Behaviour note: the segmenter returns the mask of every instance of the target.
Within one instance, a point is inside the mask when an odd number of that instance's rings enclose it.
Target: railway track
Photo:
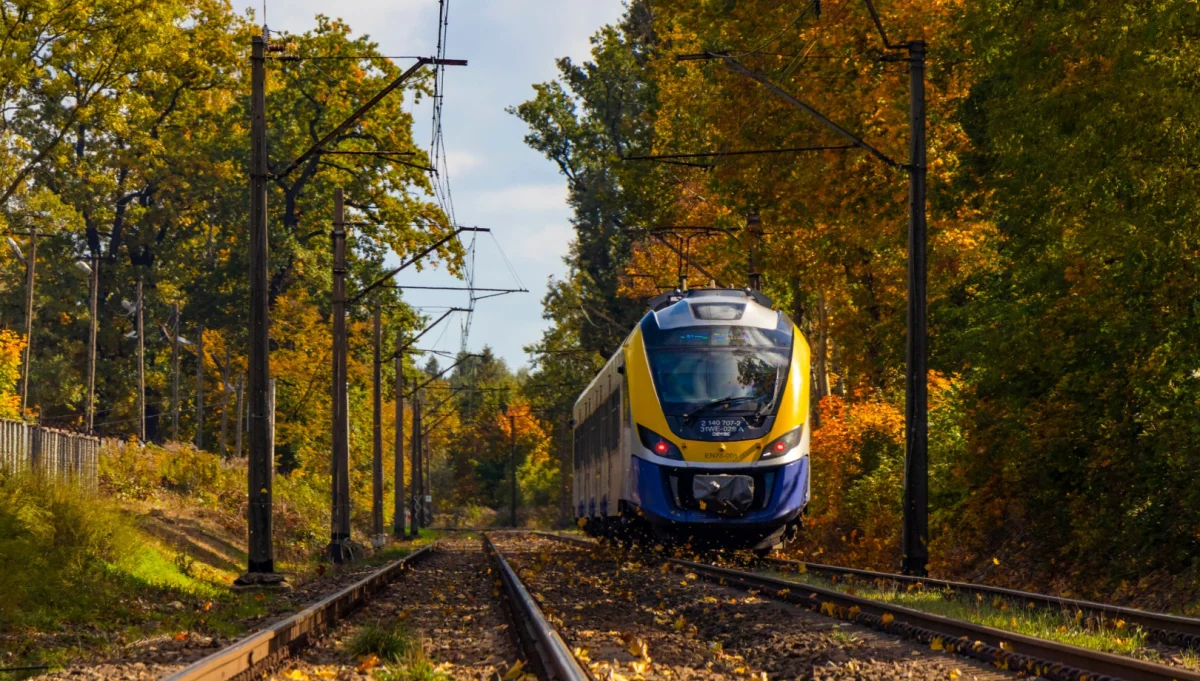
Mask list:
[[[858,581],[875,585],[897,584],[920,585],[924,588],[944,589],[971,595],[977,594],[1003,598],[1044,608],[1058,608],[1100,622],[1121,620],[1141,627],[1150,639],[1163,644],[1185,648],[1200,648],[1200,619],[1152,612],[1138,609],[1104,604],[1090,601],[1065,598],[978,584],[925,578],[790,560],[767,558],[761,562],[784,573],[793,572],[813,574],[849,581]]]
[[[724,586],[729,586],[796,605],[821,614],[925,645],[935,650],[958,655],[1016,673],[1063,681],[1096,681],[1110,679],[1130,681],[1200,681],[1200,674],[1188,670],[1044,640],[876,601],[831,589],[802,584],[766,575],[675,558],[659,557],[676,570]],[[1042,596],[1044,604],[1065,607],[1069,603],[1089,604],[1098,613],[1118,612],[1126,609]],[[597,542],[549,533],[536,533],[542,537],[588,549],[598,548]],[[1134,611],[1148,620],[1164,625],[1169,621],[1188,618]]]
[[[436,542],[392,563],[351,585],[289,617],[267,628],[249,635],[233,644],[205,657],[166,677],[165,681],[226,681],[230,679],[247,679],[275,666],[312,642],[342,619],[359,608],[371,598],[417,564],[429,558],[438,546]]]
[[[484,550],[496,568],[499,580],[513,620],[514,630],[529,661],[543,681],[590,681],[590,677],[560,635],[550,623],[537,603],[489,536],[485,534],[483,539]]]

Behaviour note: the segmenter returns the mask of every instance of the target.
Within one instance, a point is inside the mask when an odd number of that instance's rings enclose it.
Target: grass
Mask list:
[[[414,641],[408,630],[396,621],[369,623],[358,630],[347,646],[348,653],[359,658],[374,656],[383,661],[397,663],[404,661],[414,650],[420,650],[419,642]]]
[[[346,648],[349,653],[360,660],[373,657],[388,664],[374,673],[374,678],[383,681],[449,681],[450,677],[428,658],[419,639],[415,639],[401,623],[395,620],[372,622],[359,629]]]
[[[1080,612],[1042,608],[1004,598],[985,598],[979,594],[963,594],[952,589],[912,588],[918,585],[903,585],[892,583],[834,581],[807,573],[788,572],[774,575],[791,581],[835,590],[920,611],[966,621],[1002,630],[1101,651],[1140,657],[1146,652],[1147,636],[1141,628],[1120,620],[1096,622],[1085,619]],[[1194,665],[1196,656],[1194,652],[1191,657]]]
[[[846,631],[839,626],[832,631],[829,638],[840,645],[852,645],[858,642],[858,637]]]
[[[0,573],[6,576],[0,582],[0,657],[6,666],[63,666],[74,660],[106,655],[147,636],[188,632],[230,636],[245,630],[245,623],[269,611],[274,599],[270,596],[230,593],[226,587],[233,574],[200,562],[144,532],[139,517],[113,500],[35,475],[0,473]],[[0,679],[20,678],[18,674],[0,673]]]
[[[374,673],[374,678],[380,681],[449,681],[450,676],[438,667],[419,649],[412,652],[402,664],[386,667]]]

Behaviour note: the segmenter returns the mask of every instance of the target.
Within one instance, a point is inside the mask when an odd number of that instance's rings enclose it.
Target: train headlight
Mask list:
[[[765,446],[760,456],[760,460],[767,460],[784,456],[801,443],[802,435],[802,427],[790,431],[772,441]]]
[[[640,439],[643,445],[652,452],[661,457],[682,461],[683,457],[681,452],[675,444],[647,428],[638,424],[638,430]]]

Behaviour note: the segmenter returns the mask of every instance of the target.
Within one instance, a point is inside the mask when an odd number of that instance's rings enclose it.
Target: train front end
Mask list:
[[[741,549],[769,550],[794,531],[810,495],[809,346],[791,320],[756,291],[701,289],[681,294],[648,312],[628,341],[626,373],[633,427],[627,502],[640,521],[647,522],[659,538]]]

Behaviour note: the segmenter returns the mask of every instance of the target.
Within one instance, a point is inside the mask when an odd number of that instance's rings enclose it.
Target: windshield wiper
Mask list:
[[[710,409],[739,402],[752,400],[759,401],[760,397],[750,396],[729,396],[705,404],[687,413],[683,416],[684,422],[689,422],[697,415]]]
[[[776,405],[780,395],[780,383],[778,374],[777,374],[770,400],[756,409],[755,418],[764,419]]]

